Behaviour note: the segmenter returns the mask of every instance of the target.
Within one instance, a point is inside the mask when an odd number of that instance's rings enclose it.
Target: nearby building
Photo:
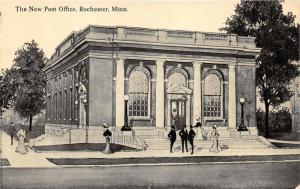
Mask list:
[[[290,107],[292,114],[292,131],[295,132],[300,132],[300,78],[299,76],[295,78],[292,84],[292,89],[294,93],[293,97],[291,99],[291,103]],[[293,62],[294,64],[299,65],[300,65],[300,62]]]
[[[49,61],[45,69],[47,76],[47,100],[46,127],[48,131],[60,127],[72,127],[99,126],[104,122],[121,129],[124,124],[125,104],[124,95],[129,95],[127,110],[130,122],[134,129],[145,128],[159,131],[163,131],[172,124],[176,125],[177,129],[181,128],[183,124],[194,124],[197,117],[201,117],[206,127],[215,124],[234,133],[241,122],[241,108],[239,100],[243,96],[246,100],[244,107],[246,123],[251,135],[257,135],[256,118],[255,57],[260,51],[255,45],[255,38],[238,36],[234,34],[196,32],[187,31],[125,27],[113,27],[89,26],[83,30],[72,33],[57,46],[56,52]]]

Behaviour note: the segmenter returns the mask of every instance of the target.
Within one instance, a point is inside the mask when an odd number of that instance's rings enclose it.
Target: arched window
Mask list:
[[[214,118],[218,117],[222,117],[222,93],[223,95],[222,80],[214,73],[210,73],[212,74],[207,75],[204,81],[204,107],[203,114],[204,112],[204,117],[214,117]]]
[[[150,87],[150,81],[147,75],[141,70],[136,70],[132,72],[131,73],[129,77],[129,98],[130,96],[128,109],[129,111],[129,116],[134,117],[148,117],[149,115],[149,99],[150,91],[149,93]]]

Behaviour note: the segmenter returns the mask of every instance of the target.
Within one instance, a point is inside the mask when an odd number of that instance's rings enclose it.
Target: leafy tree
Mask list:
[[[220,29],[229,33],[233,33],[244,36],[252,36],[256,37],[256,45],[262,49],[256,60],[257,67],[256,72],[256,84],[258,88],[260,96],[260,100],[265,104],[265,136],[269,137],[269,109],[270,105],[275,107],[289,100],[293,93],[290,89],[290,85],[292,81],[299,73],[296,65],[290,63],[292,60],[298,60],[299,50],[299,26],[294,23],[295,16],[290,12],[284,15],[282,6],[283,0],[261,1],[246,1],[244,0],[235,6],[235,14],[228,18],[225,22],[226,26]]]
[[[19,49],[15,53],[16,57],[15,57],[13,66],[9,69],[5,70],[4,75],[0,89],[1,93],[3,93],[3,99],[2,97],[3,104],[2,106],[6,108],[11,107],[22,117],[29,119],[29,129],[31,132],[32,126],[32,117],[40,113],[45,105],[45,89],[46,83],[45,76],[43,70],[46,60],[43,50],[38,48],[38,44],[34,41],[29,42],[31,43],[26,43]]]

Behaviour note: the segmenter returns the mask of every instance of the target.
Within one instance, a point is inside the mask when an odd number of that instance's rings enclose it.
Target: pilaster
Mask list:
[[[116,126],[117,128],[121,128],[124,124],[124,59],[117,59],[116,62],[116,101]]]
[[[156,85],[156,127],[160,128],[164,128],[164,66],[165,60],[157,60],[156,63],[157,74]]]
[[[201,105],[201,92],[202,94],[201,87],[201,78],[202,78],[201,74],[201,70],[202,62],[196,61],[193,63],[194,69],[194,83],[193,100],[193,125],[197,124],[196,123],[196,120],[197,118],[202,116]]]
[[[230,64],[228,65],[229,69],[229,90],[228,94],[229,98],[228,111],[228,128],[231,129],[236,129],[236,64]]]

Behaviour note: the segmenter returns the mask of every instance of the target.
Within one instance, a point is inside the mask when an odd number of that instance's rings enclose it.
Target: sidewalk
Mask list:
[[[29,149],[28,153],[23,155],[24,154],[16,153],[15,150],[17,145],[17,141],[15,139],[13,145],[9,144],[11,140],[9,135],[8,135],[4,132],[2,132],[2,158],[7,158],[12,168],[13,167],[54,167],[55,165],[48,161],[42,154],[38,154],[33,151]]]
[[[111,154],[107,155],[101,152],[93,151],[52,151],[36,153],[35,151],[29,150],[28,154],[23,155],[15,152],[17,142],[15,141],[13,146],[10,145],[10,137],[5,133],[2,134],[3,153],[3,157],[8,159],[12,167],[53,167],[57,166],[47,160],[47,158],[53,159],[68,158],[74,159],[95,158],[113,159],[134,158],[140,158],[163,157],[167,158],[180,157],[190,157],[217,156],[257,156],[280,155],[291,155],[300,154],[300,149],[235,149],[227,149],[223,150],[219,153],[215,153],[211,152],[207,149],[196,150],[192,156],[190,153],[183,153],[179,150],[178,150],[171,154],[168,150],[152,150],[133,152],[118,152]]]

